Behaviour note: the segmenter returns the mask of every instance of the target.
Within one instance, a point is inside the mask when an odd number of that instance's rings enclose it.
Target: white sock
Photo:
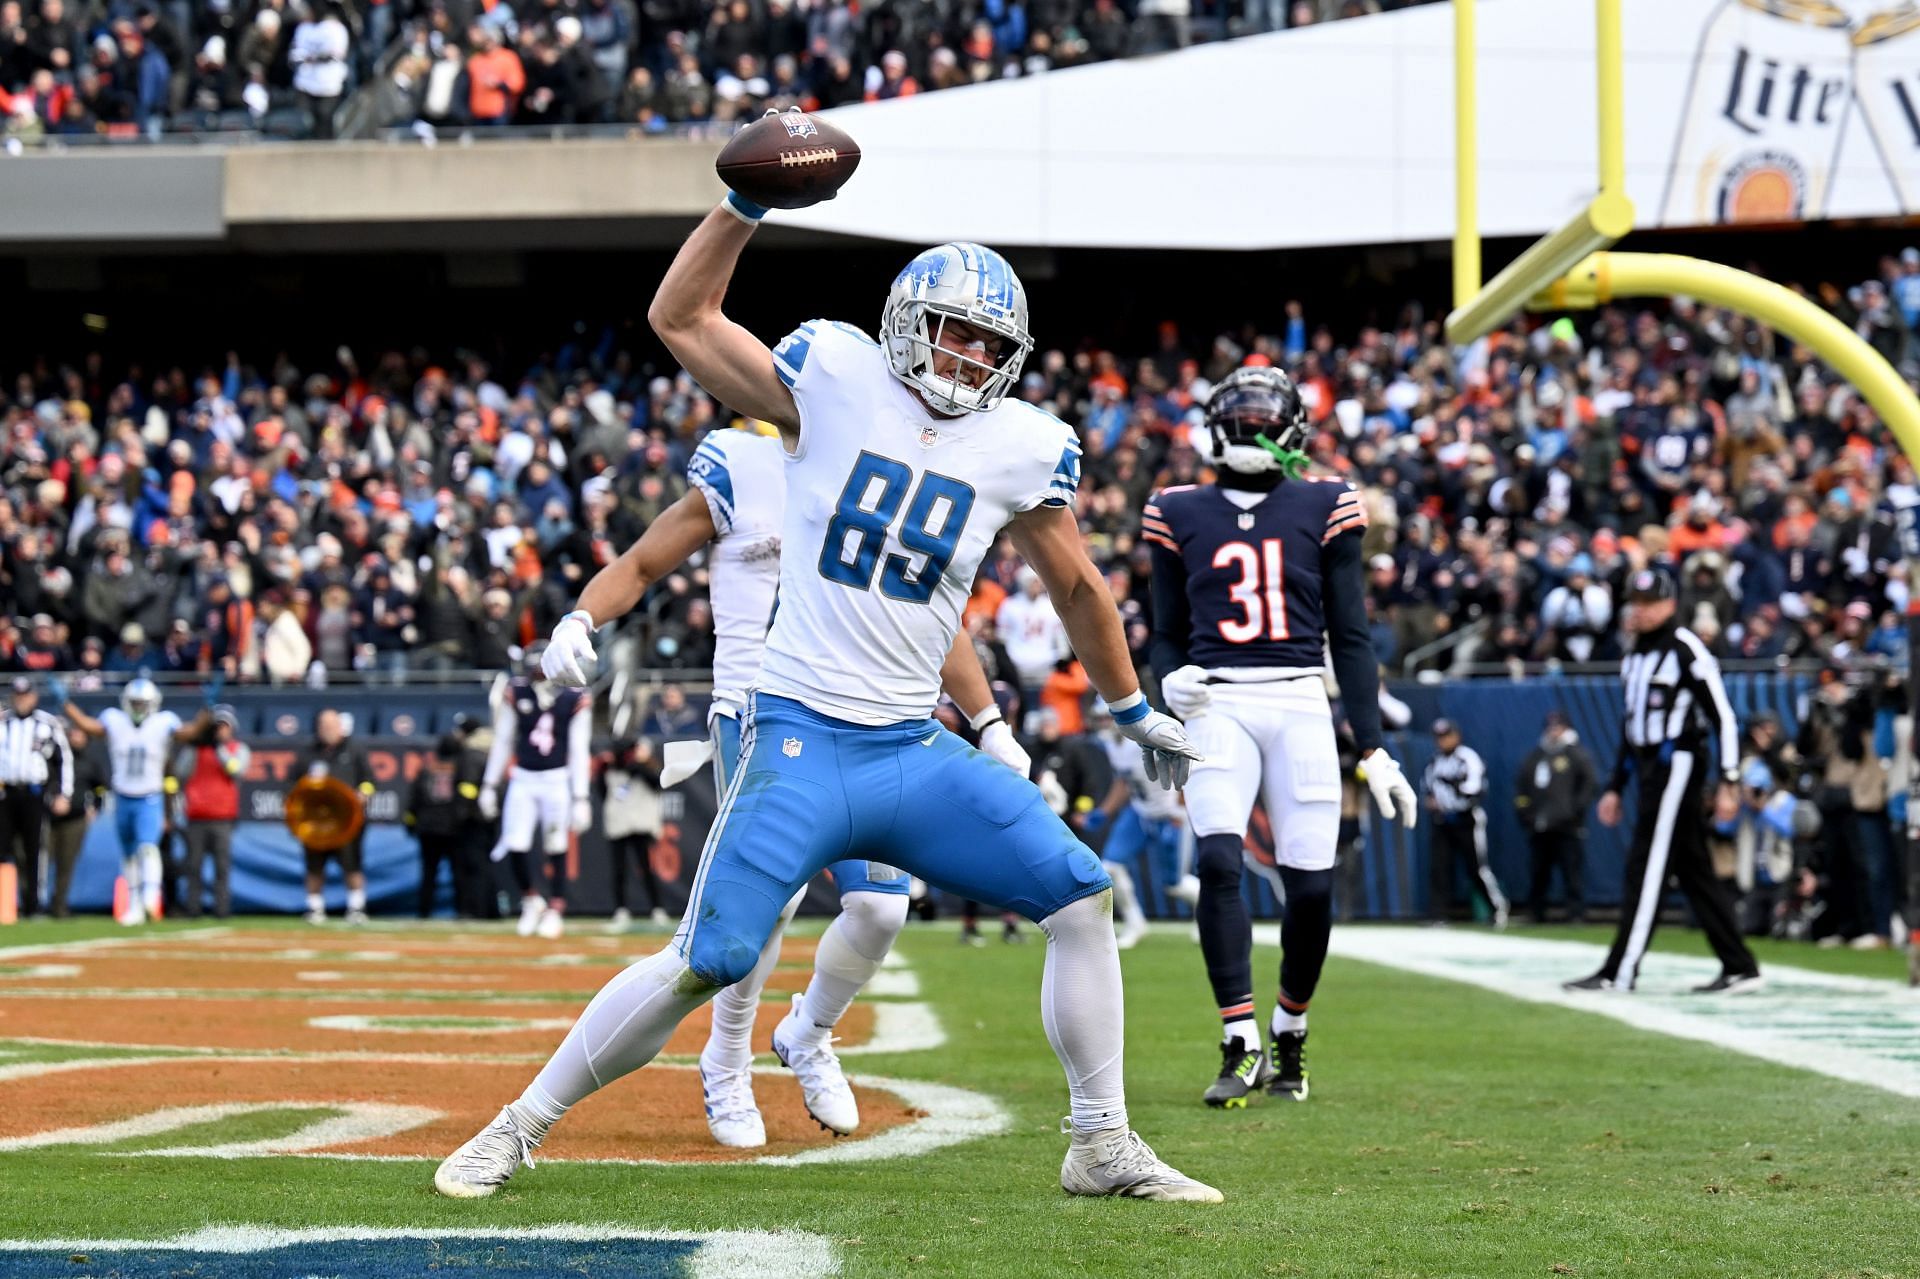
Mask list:
[[[1118,951],[1111,921],[1112,903],[1109,892],[1076,900],[1038,923],[1048,941],[1041,1000],[1043,1022],[1049,1041],[1066,1072],[1070,1091],[1072,1128],[1083,1134],[1127,1125],[1123,1078],[1124,1006]]]
[[[1259,1033],[1254,1018],[1249,1017],[1224,1024],[1222,1039],[1223,1044],[1239,1039],[1241,1043],[1250,1050],[1259,1046]]]
[[[903,895],[854,891],[842,897],[842,911],[830,924],[817,946],[814,975],[807,988],[801,1007],[799,1038],[816,1043],[827,1037],[859,992],[873,978],[905,923],[909,900]]]
[[[569,1107],[554,1100],[541,1088],[536,1079],[512,1105],[523,1130],[536,1141],[543,1139],[550,1127],[561,1118]]]
[[[1277,1004],[1273,1011],[1270,1023],[1270,1033],[1277,1035],[1282,1033],[1303,1031],[1307,1029],[1307,1014],[1304,1012],[1297,1014],[1289,1012]]]
[[[150,845],[140,849],[144,907],[149,915],[157,914],[161,907],[163,884],[165,874],[164,863],[160,850]]]
[[[527,1111],[567,1109],[593,1092],[653,1060],[681,1021],[716,993],[714,988],[696,979],[676,948],[670,947],[625,968],[599,991],[520,1099]]]
[[[750,1069],[752,1058],[751,1038],[763,988],[778,960],[783,933],[803,894],[794,897],[788,904],[763,948],[756,965],[743,980],[720,991],[713,1001],[712,1024],[708,1041],[701,1054],[701,1061],[711,1069],[735,1071]]]
[[[1147,921],[1140,905],[1132,876],[1126,867],[1117,863],[1102,863],[1113,882],[1115,905],[1125,929],[1131,932],[1145,930]]]
[[[308,893],[305,898],[308,911],[312,913],[324,913],[324,896],[319,893]]]
[[[351,888],[347,889],[347,909],[351,911],[364,912],[366,905],[366,892],[363,886],[362,888]]]

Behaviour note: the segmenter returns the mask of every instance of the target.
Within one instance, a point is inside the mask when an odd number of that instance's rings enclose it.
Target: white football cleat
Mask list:
[[[1116,944],[1119,950],[1129,950],[1134,948],[1148,935],[1149,929],[1144,925],[1135,925],[1131,926],[1123,926],[1117,931]]]
[[[675,919],[663,908],[656,906],[650,911],[649,922],[656,927],[666,927],[675,924]]]
[[[118,922],[121,926],[132,927],[140,926],[146,924],[146,913],[143,906],[138,901],[130,904],[125,912],[119,917]]]
[[[1124,1125],[1084,1135],[1072,1129],[1070,1119],[1062,1119],[1062,1130],[1071,1134],[1070,1145],[1062,1166],[1061,1183],[1065,1192],[1078,1195],[1130,1197],[1169,1202],[1216,1203],[1225,1201],[1220,1191],[1185,1175],[1159,1159],[1139,1135]]]
[[[544,899],[536,895],[529,895],[522,898],[522,910],[516,929],[518,935],[522,937],[533,936],[545,911],[546,904]]]
[[[764,1146],[767,1140],[764,1122],[753,1091],[751,1068],[730,1070],[710,1065],[703,1054],[700,1063],[706,1119],[713,1138],[720,1145],[732,1148],[755,1148]]]
[[[310,925],[324,925],[327,918],[324,908],[308,909],[303,916],[305,922]]]
[[[509,1104],[482,1130],[448,1157],[436,1171],[434,1183],[439,1194],[457,1198],[478,1198],[487,1196],[507,1181],[522,1164],[533,1168],[532,1151],[540,1142],[525,1132]]]
[[[829,1038],[810,1043],[800,1037],[806,1024],[802,1008],[804,995],[794,994],[792,1011],[775,1028],[772,1038],[773,1051],[782,1063],[794,1072],[802,1088],[804,1102],[809,1114],[824,1128],[840,1136],[849,1135],[857,1129],[859,1122],[858,1106]]]
[[[564,933],[564,914],[559,910],[549,907],[540,915],[535,931],[540,938],[552,940],[561,938]]]
[[[618,908],[612,913],[607,925],[609,933],[622,933],[631,925],[632,919],[631,912],[623,906]]]
[[[351,908],[345,913],[344,922],[350,926],[363,926],[369,924],[369,916],[364,909]]]
[[[1197,905],[1201,885],[1197,876],[1190,874],[1182,875],[1175,884],[1169,886],[1165,891],[1167,897],[1184,903],[1191,908]]]

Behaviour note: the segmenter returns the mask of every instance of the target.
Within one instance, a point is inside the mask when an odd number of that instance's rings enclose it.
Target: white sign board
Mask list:
[[[912,242],[965,238],[1006,245],[1265,248],[1442,240],[1453,234],[1452,15],[1447,5],[1429,7],[842,110],[833,117],[863,144],[863,168],[837,201],[783,218],[798,225]],[[1920,0],[1624,0],[1627,183],[1642,227],[1920,213]],[[1479,9],[1480,201],[1484,234],[1534,236],[1561,225],[1589,200],[1596,187],[1593,0],[1484,0]]]

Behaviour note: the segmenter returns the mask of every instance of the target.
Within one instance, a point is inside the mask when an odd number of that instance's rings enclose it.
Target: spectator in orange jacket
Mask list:
[[[524,69],[516,52],[503,46],[496,31],[492,27],[476,26],[473,30],[474,52],[468,60],[466,69],[469,80],[469,112],[474,123],[485,125],[505,125],[511,122],[526,83]]]
[[[1087,673],[1079,661],[1067,658],[1061,662],[1047,679],[1041,691],[1040,700],[1042,707],[1056,714],[1062,736],[1077,736],[1085,731],[1084,703],[1091,686]]]

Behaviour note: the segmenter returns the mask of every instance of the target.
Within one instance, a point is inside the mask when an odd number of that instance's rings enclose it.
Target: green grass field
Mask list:
[[[1130,1101],[1135,1125],[1169,1160],[1225,1190],[1223,1207],[1070,1200],[1057,1187],[1065,1090],[1036,1013],[1041,946],[960,948],[947,928],[910,928],[901,945],[951,1040],[938,1051],[860,1059],[860,1072],[942,1081],[992,1095],[1014,1116],[1009,1131],[911,1159],[800,1168],[543,1164],[488,1201],[449,1202],[431,1192],[431,1161],[345,1162],[321,1158],[145,1159],[69,1146],[0,1153],[0,1239],[164,1238],[206,1224],[455,1228],[474,1231],[570,1223],[685,1231],[798,1229],[830,1238],[846,1275],[1427,1275],[1920,1276],[1920,1101],[1595,1017],[1353,960],[1332,960],[1314,1010],[1312,1101],[1214,1113],[1197,1101],[1215,1066],[1217,1026],[1195,947],[1180,933],[1159,933],[1126,957]],[[1905,970],[1902,956],[1769,946],[1762,960],[1895,983]],[[107,924],[9,929],[7,947],[111,935]],[[6,1084],[14,1108],[69,1084],[52,1074]],[[288,1121],[269,1112],[224,1126],[223,1141],[266,1132]],[[0,1067],[61,1054],[0,1039]],[[182,1259],[177,1275],[222,1276],[217,1259]],[[486,1257],[447,1250],[445,1270],[486,1269]],[[1675,930],[1659,946],[1697,956],[1700,939]],[[112,1275],[90,1258],[45,1273]],[[1536,930],[1531,937],[1602,939],[1598,931]],[[1270,975],[1278,955],[1262,950],[1255,971]],[[616,1274],[587,1263],[567,1273]]]

